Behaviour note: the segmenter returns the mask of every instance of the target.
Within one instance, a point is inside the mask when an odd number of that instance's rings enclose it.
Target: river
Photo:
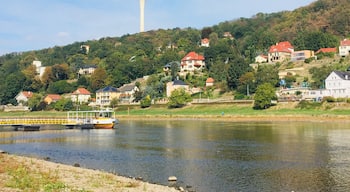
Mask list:
[[[233,122],[209,121],[197,120],[169,120],[149,121],[121,120],[116,129],[112,130],[96,130],[62,129],[62,127],[43,127],[41,131],[33,132],[19,132],[13,131],[8,128],[0,128],[0,149],[13,154],[41,157],[49,157],[51,161],[72,165],[78,163],[84,167],[113,172],[126,176],[141,177],[146,181],[166,185],[177,185],[191,191],[205,192],[218,191],[222,192],[229,191],[299,191],[350,191],[350,125],[339,122],[334,123],[328,122]],[[168,176],[176,176],[178,180],[176,184],[167,182]]]

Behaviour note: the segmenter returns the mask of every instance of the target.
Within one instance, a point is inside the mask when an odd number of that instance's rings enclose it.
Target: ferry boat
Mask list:
[[[69,111],[67,114],[67,118],[70,125],[67,125],[67,127],[71,126],[84,128],[103,129],[111,129],[115,128],[115,127],[118,122],[118,121],[115,117],[115,113],[113,110],[107,109],[103,109],[105,110],[82,111]]]

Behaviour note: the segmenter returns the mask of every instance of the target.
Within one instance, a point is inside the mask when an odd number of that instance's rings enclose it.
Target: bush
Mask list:
[[[321,101],[325,101],[330,103],[335,102],[336,102],[336,99],[333,97],[327,96],[329,97],[323,97],[323,100]]]
[[[170,97],[169,98],[168,107],[171,108],[178,108],[183,107],[187,103],[192,101],[191,95],[187,93],[184,89],[180,88],[181,89],[176,89],[172,92]]]
[[[146,97],[141,100],[140,104],[141,108],[147,108],[151,106],[151,99],[149,95],[146,96]]]
[[[322,103],[318,102],[309,101],[303,100],[304,101],[300,101],[296,107],[296,108],[305,109],[316,109],[321,107]]]

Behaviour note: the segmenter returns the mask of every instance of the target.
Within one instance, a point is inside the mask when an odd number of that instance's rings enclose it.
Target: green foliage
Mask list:
[[[336,102],[336,99],[335,98],[330,96],[326,96],[325,98],[324,96],[322,100],[330,103]]]
[[[58,111],[68,111],[74,109],[74,107],[73,102],[69,99],[63,98],[58,101],[54,103],[53,104],[53,108]]]
[[[279,81],[278,71],[278,67],[273,65],[259,65],[256,75],[256,85],[258,86],[265,83],[269,83],[273,86],[277,86],[277,85]]]
[[[186,89],[178,88],[180,89],[176,89],[172,92],[170,97],[169,98],[168,107],[171,108],[180,108],[187,104],[187,103],[192,101],[191,95],[184,90]]]
[[[110,103],[110,107],[113,108],[115,108],[117,105],[118,107],[119,99],[116,97],[112,99]]]
[[[317,109],[321,107],[322,105],[322,103],[318,102],[309,101],[303,100],[304,101],[300,101],[296,107],[296,108],[303,109]]]
[[[333,35],[328,33],[324,33],[320,31],[301,31],[298,35],[293,42],[293,44],[297,50],[311,50],[316,51],[320,49],[320,48],[333,47],[337,47],[339,43],[339,41],[337,37]]]
[[[237,88],[239,84],[239,79],[242,75],[248,71],[249,67],[249,65],[247,65],[243,59],[239,58],[230,63],[229,66],[227,76],[227,81],[228,87],[232,90]]]
[[[56,94],[70,93],[74,91],[76,87],[72,84],[69,83],[65,80],[60,80],[62,81],[57,81],[52,83],[48,86],[47,93]]]
[[[254,97],[254,109],[265,109],[269,108],[272,104],[272,100],[276,100],[277,98],[274,87],[269,83],[265,83],[260,85],[257,87],[257,90]]]
[[[151,106],[152,99],[151,98],[148,94],[147,96],[143,98],[140,102],[141,109],[142,108],[147,108]]]

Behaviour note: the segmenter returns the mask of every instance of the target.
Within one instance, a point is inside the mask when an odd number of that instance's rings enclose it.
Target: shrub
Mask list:
[[[147,108],[151,106],[151,98],[148,94],[146,97],[141,100],[140,104],[141,108]]]
[[[336,99],[334,97],[326,96],[328,97],[323,97],[323,101],[330,102],[328,103],[336,102]]]

